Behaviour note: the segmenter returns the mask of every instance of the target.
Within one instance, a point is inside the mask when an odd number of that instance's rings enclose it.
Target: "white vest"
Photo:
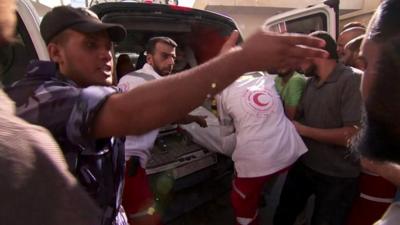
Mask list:
[[[219,117],[224,129],[221,129],[222,135],[229,137],[233,132],[236,136],[236,145],[232,157],[238,177],[258,177],[272,174],[291,165],[303,154],[308,150],[290,120],[285,116],[283,107],[279,96],[275,88],[273,79],[260,73],[254,73],[245,75],[241,77],[227,88],[217,97]]]

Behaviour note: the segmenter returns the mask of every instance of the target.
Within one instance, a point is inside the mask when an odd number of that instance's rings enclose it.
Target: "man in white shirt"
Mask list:
[[[217,97],[218,111],[221,124],[223,128],[221,130],[222,135],[230,138],[232,134],[236,134],[236,144],[232,156],[235,165],[236,175],[233,181],[233,186],[231,195],[231,199],[236,218],[237,224],[246,225],[252,225],[259,224],[258,217],[258,208],[260,199],[260,195],[265,184],[273,175],[284,170],[297,160],[297,158],[307,151],[306,147],[295,129],[293,125],[285,115],[279,96],[274,86],[274,81],[270,76],[266,76],[261,73],[252,73],[250,74],[245,74],[223,91]],[[233,146],[225,146],[230,149]]]
[[[154,199],[145,170],[147,162],[150,156],[150,151],[154,144],[156,138],[160,129],[155,129],[142,135],[134,136],[127,136],[125,144],[125,158],[127,162],[126,177],[123,200],[123,204],[128,215],[129,221],[133,224],[160,224],[160,219],[154,208]],[[171,74],[175,61],[177,43],[170,38],[166,37],[153,37],[148,42],[146,48],[146,62],[142,68],[136,71],[129,73],[122,77],[118,85],[124,92],[128,91],[147,82],[147,81],[160,79]],[[197,116],[187,115],[181,120],[176,122],[184,124],[194,122],[198,123],[202,128],[208,126],[203,116]]]

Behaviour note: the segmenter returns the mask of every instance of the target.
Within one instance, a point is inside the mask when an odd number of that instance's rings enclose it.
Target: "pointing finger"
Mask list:
[[[286,34],[283,36],[283,40],[289,45],[293,45],[292,46],[296,45],[300,45],[317,48],[321,48],[325,47],[326,44],[325,41],[319,38],[300,34]]]
[[[287,53],[289,57],[309,58],[327,58],[329,57],[329,53],[323,49],[317,48],[301,45],[297,45],[289,49],[288,53]]]

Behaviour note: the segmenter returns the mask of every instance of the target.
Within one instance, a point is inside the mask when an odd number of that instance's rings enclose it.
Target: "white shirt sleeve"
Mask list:
[[[220,122],[220,132],[222,140],[222,150],[226,155],[230,155],[231,156],[233,152],[236,145],[236,138],[235,129],[233,121],[233,119],[229,114],[224,104],[224,92],[223,92],[218,96],[216,97],[217,101],[217,105],[219,118]]]

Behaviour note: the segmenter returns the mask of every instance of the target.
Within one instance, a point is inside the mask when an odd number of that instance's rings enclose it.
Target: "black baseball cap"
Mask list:
[[[44,16],[40,25],[40,31],[43,38],[47,45],[57,34],[69,28],[76,31],[84,33],[91,33],[100,31],[107,30],[110,38],[113,42],[119,42],[123,40],[126,35],[126,30],[121,24],[104,23],[98,18],[96,14],[88,9],[82,8],[75,8],[68,6],[59,6],[54,8],[50,11]]]

